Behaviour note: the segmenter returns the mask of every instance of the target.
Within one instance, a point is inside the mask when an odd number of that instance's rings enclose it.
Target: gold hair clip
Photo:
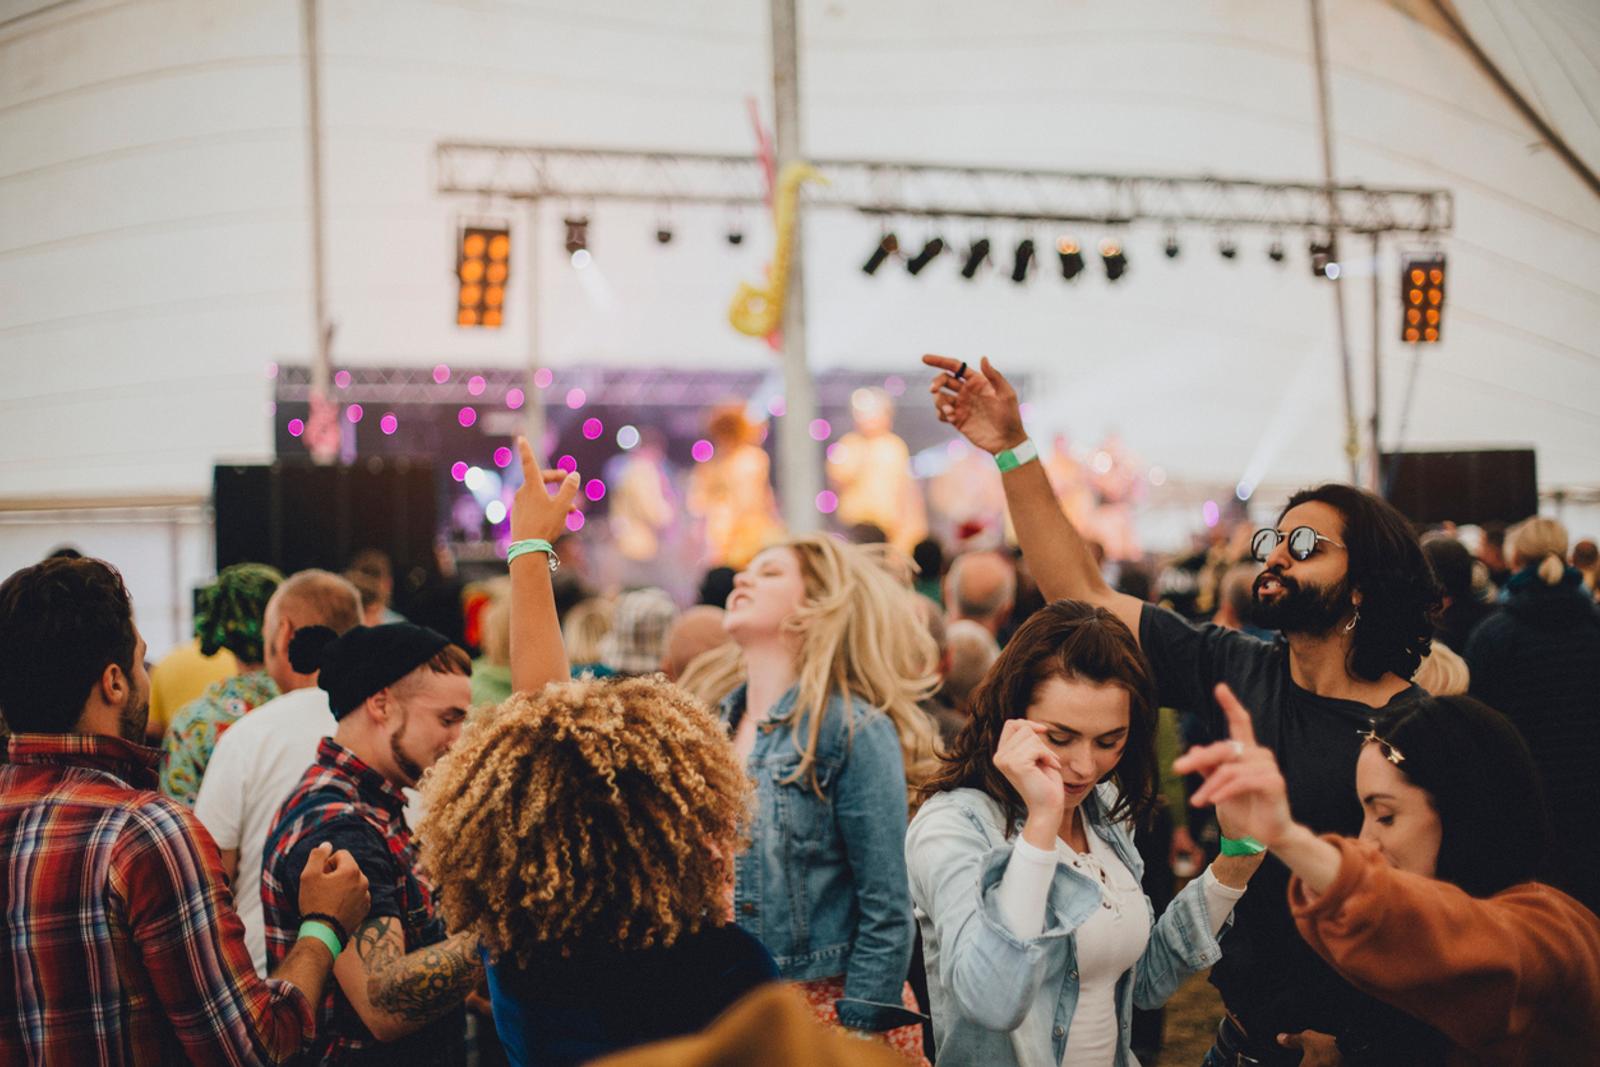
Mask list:
[[[1397,767],[1404,762],[1405,756],[1388,741],[1378,735],[1374,729],[1370,728],[1361,734],[1364,743],[1374,743],[1379,746],[1387,760]]]

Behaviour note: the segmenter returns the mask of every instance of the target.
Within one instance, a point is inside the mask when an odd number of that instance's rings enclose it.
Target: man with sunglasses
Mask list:
[[[1328,484],[1293,495],[1273,526],[1256,532],[1252,553],[1265,565],[1253,588],[1258,623],[1283,635],[1272,643],[1213,625],[1192,625],[1176,614],[1115,592],[1107,585],[1086,543],[1061,511],[1024,428],[1016,392],[986,358],[978,367],[930,354],[923,361],[938,372],[930,388],[939,417],[996,458],[1023,553],[1047,599],[1077,599],[1110,609],[1139,637],[1164,704],[1192,711],[1220,738],[1227,732],[1213,689],[1225,681],[1252,712],[1257,738],[1275,753],[1288,784],[1292,806],[1317,831],[1358,835],[1363,813],[1351,784],[1362,736],[1378,710],[1423,694],[1409,679],[1428,648],[1439,594],[1417,540],[1405,519],[1381,499],[1352,486]],[[1237,908],[1212,977],[1229,1011],[1203,1067],[1232,1067],[1236,1064],[1425,1064],[1433,1061],[1438,1041],[1423,1025],[1357,992],[1317,958],[1298,935],[1287,907],[1287,868],[1270,858]],[[1224,841],[1224,852],[1258,851],[1254,841]]]

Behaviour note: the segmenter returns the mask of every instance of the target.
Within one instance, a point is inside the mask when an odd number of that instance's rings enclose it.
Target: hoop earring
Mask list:
[[[1354,630],[1360,617],[1359,611],[1359,607],[1356,607],[1354,615],[1350,621],[1344,628],[1344,631],[1348,633]]]

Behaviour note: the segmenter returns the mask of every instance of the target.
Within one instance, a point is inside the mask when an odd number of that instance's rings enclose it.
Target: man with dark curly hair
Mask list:
[[[1292,805],[1316,831],[1356,836],[1363,822],[1362,805],[1350,787],[1363,733],[1380,710],[1425,694],[1409,680],[1428,651],[1440,594],[1416,537],[1406,520],[1386,502],[1351,485],[1327,484],[1292,495],[1273,526],[1256,532],[1251,548],[1264,567],[1253,588],[1257,624],[1282,633],[1272,643],[1213,625],[1194,626],[1176,614],[1111,590],[1085,542],[1060,509],[1024,427],[1016,392],[986,358],[978,368],[930,354],[923,361],[938,371],[930,387],[938,416],[996,458],[1023,553],[1047,598],[1081,600],[1113,611],[1137,635],[1164,704],[1192,711],[1219,739],[1227,733],[1213,690],[1225,681],[1252,712],[1256,736],[1275,753],[1288,781]],[[1414,1021],[1358,992],[1318,959],[1298,936],[1287,906],[1287,868],[1270,857],[1237,909],[1212,978],[1229,1010],[1204,1067],[1251,1063],[1329,1062],[1340,1053],[1352,1064],[1427,1064],[1437,1038]],[[1224,840],[1224,852],[1260,851],[1256,842]]]

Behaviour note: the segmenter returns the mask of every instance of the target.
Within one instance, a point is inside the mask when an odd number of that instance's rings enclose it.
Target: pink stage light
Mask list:
[[[536,387],[542,389],[548,388],[553,382],[553,372],[548,368],[540,368],[535,372],[533,380]]]
[[[714,447],[708,440],[702,439],[696,441],[691,448],[691,455],[695,462],[702,463],[707,462],[713,458],[714,452]]]
[[[825,489],[816,496],[816,507],[822,514],[833,514],[838,506],[838,499],[835,493]]]
[[[346,370],[340,370],[334,374],[334,384],[341,389],[349,388],[352,380],[350,372]]]
[[[905,394],[906,389],[906,383],[904,379],[897,375],[891,375],[885,379],[884,386],[885,391],[892,397],[897,398]]]
[[[432,373],[433,380],[436,384],[443,385],[449,381],[451,374],[450,370],[446,364],[440,364],[435,366]]]
[[[809,433],[813,440],[821,442],[828,439],[832,433],[831,424],[825,419],[819,418],[813,420],[809,425]]]
[[[521,409],[525,401],[525,395],[523,390],[513,387],[507,391],[505,399],[508,407],[513,410]]]
[[[475,375],[468,379],[467,387],[469,394],[473,396],[479,396],[484,392],[486,385],[485,379],[480,375]]]
[[[576,410],[582,408],[586,402],[587,397],[584,391],[580,388],[572,388],[566,395],[565,402],[569,409]]]
[[[826,452],[826,457],[829,462],[838,462],[842,449],[842,445],[838,442],[834,442],[827,447]]]
[[[566,518],[566,528],[572,532],[577,532],[583,529],[586,519],[581,511],[571,511]]]
[[[568,473],[576,472],[577,466],[575,458],[569,454],[561,456],[556,463],[556,467]]]
[[[783,417],[786,413],[786,400],[782,395],[771,397],[767,404],[767,409],[770,416],[775,417]]]
[[[1205,524],[1208,528],[1215,528],[1220,520],[1220,510],[1218,504],[1212,500],[1206,500],[1202,508],[1202,517]]]
[[[392,435],[396,433],[398,428],[398,418],[391,412],[384,414],[380,420],[380,429],[386,435]]]
[[[500,468],[506,468],[511,464],[513,457],[512,450],[508,447],[503,446],[496,449],[493,454],[493,460],[496,466]]]
[[[599,479],[591,479],[585,486],[585,494],[588,499],[593,502],[597,502],[604,498],[606,491],[606,485]]]
[[[591,440],[597,439],[603,434],[604,430],[603,424],[599,418],[592,417],[584,421],[582,428],[582,433],[585,438]]]
[[[362,419],[365,412],[361,404],[357,403],[349,405],[346,409],[346,417],[349,422],[353,424],[358,424]]]
[[[470,406],[463,406],[458,413],[458,422],[464,428],[470,427],[474,425],[477,419],[477,414],[474,408]]]
[[[305,425],[303,419],[295,418],[288,421],[287,428],[289,433],[292,437],[299,438],[304,433]]]
[[[451,474],[454,480],[461,482],[465,480],[469,467],[467,463],[463,461],[456,461],[451,467]]]

